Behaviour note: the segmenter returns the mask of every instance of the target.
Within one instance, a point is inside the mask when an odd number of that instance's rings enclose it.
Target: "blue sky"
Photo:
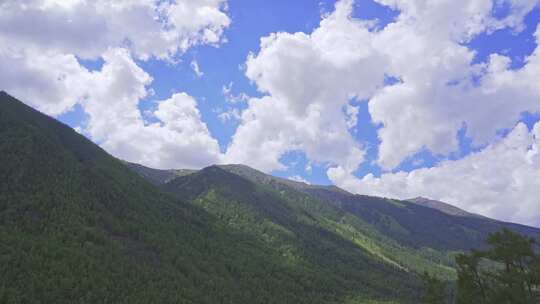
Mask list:
[[[119,158],[161,168],[198,168],[215,163],[244,163],[274,175],[319,184],[334,184],[356,193],[402,198],[422,195],[449,202],[474,212],[526,223],[540,223],[540,202],[532,197],[540,179],[540,106],[537,80],[540,75],[540,52],[537,47],[540,12],[538,0],[476,0],[462,4],[449,0],[432,1],[414,0],[267,1],[257,0],[152,1],[117,4],[109,0],[101,0],[88,5],[81,1],[29,0],[26,6],[13,1],[0,4],[0,46],[0,69],[12,71],[13,78],[0,76],[0,87],[38,109],[65,122]]]

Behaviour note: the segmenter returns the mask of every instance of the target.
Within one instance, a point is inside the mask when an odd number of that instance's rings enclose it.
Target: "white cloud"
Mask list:
[[[284,168],[279,159],[286,151],[303,150],[309,159],[315,162],[328,162],[341,165],[353,169],[363,160],[363,149],[349,134],[345,113],[341,110],[353,97],[366,98],[382,83],[384,72],[378,68],[383,64],[383,59],[373,52],[371,43],[372,39],[368,24],[350,18],[352,1],[344,1],[337,4],[335,12],[324,19],[319,28],[309,35],[302,33],[277,33],[261,39],[261,49],[259,53],[250,55],[246,64],[246,74],[266,96],[249,100],[247,109],[243,111],[241,123],[224,158],[229,162],[242,162],[266,171],[270,171]]]
[[[358,123],[358,120],[359,108],[360,107],[349,104],[347,104],[345,108],[346,120],[347,127],[350,129],[354,128]]]
[[[133,56],[139,59],[146,59],[153,57],[169,60],[196,44],[219,44],[224,29],[229,25],[230,21],[224,11],[225,0],[209,0],[197,1],[183,0],[174,2],[146,0],[126,1],[100,0],[94,1],[73,0],[67,1],[45,0],[0,1],[0,66],[4,72],[0,77],[0,87],[37,108],[51,115],[57,115],[67,111],[75,104],[85,97],[86,91],[90,90],[88,83],[89,72],[79,64],[78,58],[95,59],[100,58],[111,49],[123,48],[128,49]]]
[[[335,12],[324,17],[319,27],[312,34],[298,33],[275,33],[261,39],[261,52],[250,55],[246,63],[246,74],[267,97],[252,99],[227,154],[228,159],[247,163],[267,171],[282,168],[279,159],[287,150],[304,150],[310,160],[340,165],[347,162],[348,170],[353,171],[362,159],[361,148],[351,137],[347,130],[357,123],[357,110],[349,104],[350,98],[369,99],[369,111],[375,123],[380,124],[379,137],[381,141],[378,164],[387,169],[395,168],[405,159],[426,148],[436,154],[446,155],[459,149],[457,132],[465,126],[475,145],[484,145],[495,139],[498,131],[513,126],[523,111],[540,111],[533,77],[522,77],[526,70],[534,69],[531,58],[527,67],[511,76],[504,76],[506,67],[493,72],[505,62],[501,56],[493,56],[488,64],[471,64],[476,53],[463,44],[476,35],[509,26],[517,31],[523,29],[523,17],[539,2],[522,0],[510,1],[510,13],[502,19],[493,18],[494,3],[490,0],[482,0],[463,3],[450,0],[430,1],[384,0],[378,1],[400,11],[398,19],[379,31],[371,27],[374,22],[361,22],[350,17],[353,0],[337,1]],[[506,81],[500,77],[519,79],[529,83],[518,87],[515,82],[509,82],[506,88],[498,84]],[[382,86],[387,75],[401,80],[392,86]],[[326,130],[332,133],[310,141],[310,133],[324,134]],[[274,123],[272,117],[265,118],[273,112],[280,117],[281,124]],[[271,146],[258,145],[251,141],[261,141]],[[245,151],[245,146],[259,146]],[[327,151],[332,141],[332,154]],[[337,111],[345,108],[345,115]]]
[[[518,119],[521,112],[540,109],[535,99],[539,96],[530,90],[518,95],[524,99],[517,102],[504,88],[490,85],[492,78],[499,78],[503,70],[491,73],[500,63],[492,61],[487,68],[488,74],[484,76],[486,65],[471,65],[475,52],[462,44],[477,34],[510,25],[521,30],[523,16],[537,1],[517,1],[511,14],[501,21],[492,17],[493,4],[491,0],[470,1],[465,4],[454,1],[396,1],[382,1],[402,11],[398,19],[374,36],[377,50],[389,58],[388,74],[399,77],[403,82],[379,90],[370,100],[369,109],[374,121],[383,125],[379,132],[381,143],[379,150],[379,164],[388,169],[396,167],[402,160],[426,147],[436,154],[445,155],[458,149],[457,132],[466,124],[467,134],[478,145],[487,143],[494,139],[499,129],[511,127]],[[483,77],[480,85],[475,85],[473,78]]]
[[[198,111],[196,101],[185,93],[175,94],[169,99],[157,103],[157,110],[150,112],[156,122],[145,122],[138,107],[140,102],[153,91],[149,87],[153,78],[138,66],[132,57],[143,60],[154,58],[160,60],[175,61],[175,57],[196,44],[209,44],[216,45],[224,41],[223,32],[230,22],[226,14],[226,2],[222,0],[181,0],[172,2],[147,0],[125,1],[100,0],[94,1],[20,0],[0,2],[0,69],[5,72],[0,75],[0,88],[50,115],[58,115],[70,110],[78,102],[89,117],[85,128],[80,130],[117,157],[160,168],[196,168],[218,162],[220,155],[218,143],[210,134]],[[90,71],[80,64],[79,59],[103,59],[104,65],[99,71]],[[195,62],[195,73],[202,74]]]
[[[507,137],[492,144],[483,150],[456,161],[444,161],[435,167],[419,169],[409,172],[386,173],[379,177],[375,177],[371,174],[359,179],[340,168],[331,168],[328,173],[332,181],[338,185],[352,192],[372,195],[385,196],[403,199],[419,196],[424,196],[451,203],[467,210],[500,219],[536,225],[540,225],[540,200],[537,193],[540,188],[540,123],[536,124],[530,132],[525,125],[520,123],[512,131]]]
[[[197,61],[196,60],[192,60],[190,64],[190,66],[197,77],[201,78],[204,74],[200,69],[200,68]]]
[[[71,108],[82,98],[87,87],[90,74],[86,69],[79,64],[75,56],[71,54],[49,54],[31,50],[22,50],[18,52],[5,50],[0,47],[0,88],[13,95],[27,102],[34,107],[51,115],[57,115],[65,112]]]
[[[540,109],[531,90],[519,94],[522,98],[518,104],[508,99],[521,88],[510,91],[491,86],[500,73],[490,73],[497,63],[471,65],[475,53],[462,44],[480,33],[510,26],[520,31],[524,15],[532,9],[537,1],[513,1],[509,16],[502,19],[491,17],[494,8],[491,0],[478,0],[465,4],[450,0],[432,1],[380,0],[382,4],[390,6],[401,11],[397,20],[380,30],[372,28],[373,22],[363,22],[350,17],[353,0],[343,0],[336,3],[336,11],[323,17],[320,26],[311,33],[275,33],[261,39],[261,51],[257,54],[251,54],[246,63],[246,74],[266,96],[259,99],[251,99],[225,158],[235,162],[244,162],[268,171],[283,168],[278,159],[289,150],[304,150],[310,160],[348,167],[348,171],[354,171],[362,160],[362,148],[348,133],[357,122],[358,109],[349,103],[352,98],[369,99],[369,111],[375,123],[380,124],[379,135],[381,141],[378,163],[386,169],[394,168],[408,157],[426,148],[437,154],[446,155],[458,149],[457,132],[466,124],[468,137],[472,137],[476,145],[486,144],[493,140],[500,129],[511,127],[519,118],[520,112]],[[391,86],[383,86],[386,76],[397,77],[401,81]],[[480,76],[481,86],[474,83]],[[275,123],[275,117],[279,117],[280,123]],[[318,138],[309,135],[320,134]]]
[[[185,93],[176,93],[169,99],[157,102],[157,109],[151,113],[160,121],[148,124],[144,122],[138,106],[140,100],[147,96],[148,92],[147,87],[152,81],[151,77],[134,63],[126,50],[118,49],[107,52],[104,56],[105,63],[101,71],[92,73],[92,80],[94,87],[88,94],[82,105],[89,118],[86,130],[91,137],[112,154],[123,159],[148,165],[157,168],[198,168],[218,162],[219,158],[219,147],[217,142],[210,134],[206,126],[202,121],[195,99]]]
[[[307,184],[310,184],[310,182],[306,180],[306,179],[299,175],[294,175],[287,178],[293,181],[300,182]]]
[[[233,122],[235,122],[241,119],[241,115],[240,110],[235,108],[231,108],[231,109],[219,113],[218,116],[218,117],[222,123]]]
[[[197,44],[216,44],[221,42],[223,30],[231,23],[224,10],[225,0],[202,0],[198,1],[184,0],[172,2],[147,0],[125,1],[106,0],[86,1],[81,0],[61,1],[39,0],[22,0],[20,1],[3,1],[0,5],[0,44],[2,48],[29,49],[38,48],[42,50],[74,54],[83,58],[97,58],[111,47],[129,48],[137,58],[145,59],[149,57],[168,58]]]
[[[243,102],[247,102],[251,97],[244,93],[243,92],[236,95],[235,96],[232,92],[233,82],[231,82],[227,85],[223,85],[222,88],[222,93],[225,98],[227,102],[235,104],[238,103]]]

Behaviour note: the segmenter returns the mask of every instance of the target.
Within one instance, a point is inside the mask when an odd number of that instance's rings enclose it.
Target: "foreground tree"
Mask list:
[[[487,242],[490,248],[485,251],[474,251],[469,254],[461,254],[456,259],[458,274],[458,291],[457,304],[527,304],[540,303],[540,258],[535,251],[537,244],[534,239],[515,233],[507,229],[502,230],[489,236]]]
[[[425,272],[421,277],[424,283],[424,293],[421,300],[421,304],[447,304],[448,302],[447,284],[441,280],[436,277],[429,274],[429,273]]]

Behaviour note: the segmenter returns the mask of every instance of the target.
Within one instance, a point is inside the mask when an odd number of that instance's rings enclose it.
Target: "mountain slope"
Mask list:
[[[271,297],[265,292],[267,285],[291,293],[286,283],[266,279],[266,271],[280,269],[279,258],[261,243],[249,237],[223,232],[217,220],[203,211],[188,204],[184,204],[161,192],[133,173],[121,163],[69,128],[25,106],[5,94],[0,94],[0,101],[0,191],[0,302],[30,302],[41,301],[47,303],[80,302],[147,303],[151,302],[214,303],[224,300],[238,302],[253,299],[244,290],[261,289],[261,297]],[[244,263],[246,256],[250,256],[257,267]],[[246,272],[250,277],[234,278],[240,273]],[[246,245],[236,246],[240,239]]]
[[[270,247],[275,248],[292,264],[298,265],[309,272],[319,272],[319,279],[315,286],[323,286],[335,290],[343,288],[347,290],[368,290],[373,289],[381,292],[390,298],[398,298],[406,302],[414,298],[420,285],[415,274],[406,271],[398,265],[383,260],[335,230],[337,223],[343,216],[339,210],[292,188],[287,191],[278,191],[247,179],[223,169],[222,166],[211,166],[196,173],[176,178],[163,185],[163,189],[175,194],[180,198],[203,208],[223,220],[230,228],[247,233],[268,243]]]
[[[339,204],[341,208],[363,219],[376,227],[378,231],[400,242],[401,244],[417,248],[426,247],[448,251],[459,251],[482,247],[488,234],[499,230],[505,227],[525,235],[536,236],[540,235],[540,229],[517,224],[502,222],[483,217],[467,217],[451,215],[436,209],[409,202],[361,195],[344,194],[326,190],[314,190],[313,194],[319,197],[324,197],[336,204]]]
[[[465,217],[486,218],[482,216],[477,214],[470,213],[466,211],[449,204],[443,202],[422,197],[417,197],[412,199],[408,199],[407,201],[419,205],[435,209],[447,214],[452,215]]]
[[[220,169],[212,168],[177,178],[168,183],[187,190],[176,198],[158,189],[72,129],[28,107],[4,93],[0,95],[0,302],[9,303],[261,303],[364,303],[365,299],[396,300],[405,303],[413,302],[419,286],[415,275],[384,262],[339,234],[313,223],[312,213],[303,211],[301,196],[296,196],[285,204],[278,199],[281,194]],[[246,211],[247,203],[258,208]],[[315,208],[326,208],[323,203]]]
[[[230,172],[237,174],[255,182],[270,186],[275,189],[281,191],[290,187],[333,205],[346,212],[353,214],[378,228],[379,231],[409,245],[417,247],[428,246],[453,250],[466,250],[483,246],[486,234],[497,231],[505,227],[526,235],[535,236],[540,235],[540,229],[517,224],[502,222],[465,211],[446,203],[422,198],[418,198],[403,201],[362,195],[355,195],[334,186],[326,186],[312,185],[271,176],[263,177],[264,173],[242,165],[225,165],[219,166]],[[411,236],[417,240],[408,239],[399,233]],[[449,236],[448,240],[440,241],[441,236]],[[445,223],[444,227],[438,227]]]
[[[163,184],[179,176],[187,175],[196,172],[196,170],[182,169],[174,169],[164,170],[149,168],[135,163],[125,162],[123,163],[132,170],[148,181],[155,185]]]
[[[482,248],[487,235],[504,227],[532,236],[538,236],[540,229],[502,222],[479,216],[466,216],[455,212],[457,208],[445,204],[443,210],[416,202],[402,201],[352,194],[333,186],[319,186],[306,184],[270,176],[243,165],[220,165],[204,169],[194,174],[174,179],[162,185],[163,189],[197,205],[203,206],[210,212],[222,217],[229,216],[231,204],[219,207],[220,202],[231,200],[229,197],[243,192],[254,193],[254,188],[262,188],[269,193],[260,194],[260,198],[246,197],[233,199],[238,208],[248,208],[260,222],[268,221],[283,227],[266,209],[278,205],[294,206],[293,210],[282,210],[277,214],[290,214],[300,218],[304,215],[308,216],[313,225],[337,234],[353,243],[380,261],[406,271],[418,273],[428,271],[448,280],[455,280],[454,257],[456,253],[475,248]],[[243,183],[233,184],[234,176],[227,175],[218,168],[244,179]],[[267,202],[253,206],[253,201]],[[228,185],[216,186],[228,180]],[[443,203],[438,203],[436,207],[441,207]]]

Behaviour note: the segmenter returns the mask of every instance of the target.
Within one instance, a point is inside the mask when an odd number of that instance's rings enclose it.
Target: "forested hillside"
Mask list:
[[[427,272],[447,281],[456,280],[454,257],[460,252],[482,247],[488,234],[505,227],[526,235],[537,235],[539,229],[498,222],[487,218],[453,215],[416,203],[355,195],[333,186],[314,186],[277,178],[241,165],[212,166],[201,170],[157,170],[118,160],[70,128],[28,107],[5,93],[0,93],[0,303],[349,303],[417,303],[423,288],[419,273]]]
[[[507,228],[527,236],[539,236],[539,229],[515,224],[501,222],[468,213],[440,202],[439,203],[418,201],[413,202],[358,195],[354,195],[334,186],[310,185],[271,176],[243,165],[221,165],[204,169],[196,173],[162,181],[161,187],[183,199],[204,207],[208,211],[221,217],[235,216],[230,225],[238,225],[239,207],[254,224],[265,226],[269,222],[289,231],[297,237],[289,243],[295,244],[306,234],[290,228],[276,215],[287,216],[293,221],[301,222],[307,217],[314,226],[345,238],[378,259],[406,271],[418,274],[426,271],[445,280],[451,281],[456,279],[455,265],[455,257],[458,253],[472,249],[481,249],[485,247],[485,240],[489,234]],[[267,208],[276,208],[285,205],[288,209],[269,213]],[[252,225],[246,225],[246,230],[254,233]],[[242,183],[233,183],[234,180],[242,180]],[[263,229],[262,234],[267,235],[267,231]]]
[[[251,230],[248,215],[239,209],[236,220],[231,211],[229,218],[187,202],[201,193],[200,185],[193,186],[193,193],[179,199],[163,192],[130,170],[125,165],[68,127],[28,107],[5,94],[0,93],[0,303],[327,303],[352,303],[369,299],[394,300],[413,303],[419,285],[415,275],[381,261],[347,239],[311,224],[307,215],[304,223],[295,223],[305,235],[300,244],[293,240],[290,248],[275,246],[282,239],[294,239],[290,232],[268,222],[268,235],[252,233],[264,227],[254,223]],[[289,224],[288,211],[268,197],[269,213]],[[218,202],[225,210],[236,210],[224,200]],[[231,198],[247,195],[230,189]],[[239,178],[226,182],[236,182],[244,186],[245,181]],[[248,197],[257,193],[247,192]],[[220,180],[209,180],[212,184]]]

